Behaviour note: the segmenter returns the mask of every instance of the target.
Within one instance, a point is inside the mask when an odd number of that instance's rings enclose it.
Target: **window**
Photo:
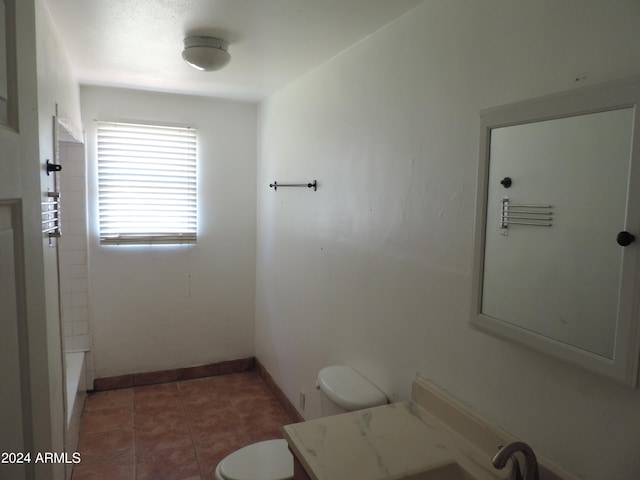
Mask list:
[[[123,123],[97,122],[97,140],[100,242],[104,244],[167,244],[194,243],[197,239],[196,154],[196,130],[191,128]]]

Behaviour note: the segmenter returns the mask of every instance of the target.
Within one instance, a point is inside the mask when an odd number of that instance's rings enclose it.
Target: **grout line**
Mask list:
[[[198,468],[200,479],[204,479],[203,469],[194,438],[193,434],[191,418],[187,413],[186,405],[185,405],[183,392],[180,386],[183,381],[176,381],[176,387],[186,422],[189,434],[191,441],[191,446],[194,452]]]
[[[133,480],[137,480],[137,459],[136,436],[136,410],[135,405],[136,399],[135,390],[132,386],[132,398],[133,420],[133,424],[132,428],[133,432]]]

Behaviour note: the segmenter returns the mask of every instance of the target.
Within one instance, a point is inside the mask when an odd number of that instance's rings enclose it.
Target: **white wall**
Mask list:
[[[89,299],[95,373],[97,378],[116,375],[193,366],[254,355],[255,239],[256,217],[256,105],[247,103],[237,103],[204,98],[82,86],[81,91],[84,124],[87,138],[89,207]],[[192,125],[198,128],[199,210],[199,242],[191,246],[99,246],[98,223],[95,119],[163,122]]]
[[[53,177],[45,175],[45,164],[47,159],[53,161],[53,119],[57,104],[73,123],[80,125],[80,103],[79,88],[67,56],[43,0],[35,0],[35,5],[37,81],[37,99],[39,144],[40,192],[54,191]],[[62,370],[61,338],[59,305],[57,252],[46,237],[42,241],[44,257],[44,285],[46,293],[46,330],[38,333],[47,337],[47,349],[38,353],[47,355],[46,361],[49,368],[48,398],[51,424],[51,442],[46,450],[64,452],[64,431],[65,425],[63,397],[64,384]],[[64,478],[64,465],[52,465],[47,476],[54,478]],[[46,398],[38,388],[32,394],[36,397]],[[35,284],[30,284],[28,288],[36,288]]]
[[[409,397],[410,380],[419,371],[481,414],[531,444],[542,455],[588,479],[633,479],[640,473],[640,390],[632,390],[522,348],[469,329],[475,175],[479,138],[479,110],[599,82],[640,74],[640,2],[628,1],[431,0],[266,100],[259,108],[258,235],[256,311],[256,355],[296,405],[300,388],[307,392],[306,418],[319,416],[319,402],[313,386],[318,369],[333,362],[351,365],[382,388],[393,401]],[[268,182],[305,181],[318,179],[318,191],[268,188]]]

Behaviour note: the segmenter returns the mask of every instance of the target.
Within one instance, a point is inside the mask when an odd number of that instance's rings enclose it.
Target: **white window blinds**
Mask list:
[[[197,239],[196,152],[196,130],[191,128],[105,122],[97,122],[97,148],[98,164],[100,240],[102,244],[163,244],[194,243]]]

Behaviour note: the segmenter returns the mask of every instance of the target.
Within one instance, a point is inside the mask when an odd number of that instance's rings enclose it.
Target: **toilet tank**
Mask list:
[[[325,416],[378,406],[388,403],[386,395],[374,385],[350,367],[337,365],[323,368],[318,374],[318,386],[321,391],[321,415]]]

